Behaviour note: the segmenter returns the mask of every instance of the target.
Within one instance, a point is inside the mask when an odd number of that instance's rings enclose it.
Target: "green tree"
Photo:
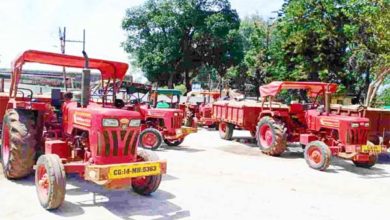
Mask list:
[[[236,43],[237,31],[239,27],[240,21],[236,11],[231,9],[229,1],[225,0],[148,0],[145,4],[139,7],[128,9],[122,24],[122,28],[126,31],[128,36],[127,41],[123,43],[125,50],[136,58],[138,64],[145,73],[149,81],[153,82],[157,82],[161,85],[168,85],[169,88],[173,88],[174,83],[184,82],[188,91],[190,88],[190,82],[199,72],[202,67],[206,65],[216,69],[220,75],[224,75],[230,66],[238,64],[242,60],[241,44]]]
[[[267,68],[269,64],[268,54],[268,41],[269,43],[268,35],[270,31],[270,26],[265,23],[259,16],[252,16],[244,19],[241,23],[239,31],[240,37],[240,42],[242,45],[244,56],[243,62],[229,69],[228,73],[226,78],[230,80],[230,86],[246,92],[254,92],[258,96],[258,86],[264,83],[267,77]],[[248,91],[248,87],[252,91]],[[248,86],[250,84],[253,86]]]

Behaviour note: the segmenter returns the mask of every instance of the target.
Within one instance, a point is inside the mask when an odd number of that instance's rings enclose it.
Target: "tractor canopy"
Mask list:
[[[83,68],[85,65],[85,59],[84,57],[69,55],[40,51],[32,50],[28,50],[22,54],[14,61],[12,66],[14,71],[16,70],[20,75],[20,71],[25,63],[37,63],[44,64],[77,68]],[[100,71],[103,79],[115,79],[122,80],[124,77],[128,68],[128,64],[119,62],[98,59],[90,58],[89,61],[89,68],[96,69]]]
[[[158,89],[156,90],[157,94],[170,95],[180,95],[178,96],[182,95],[181,91],[180,90],[172,89]]]
[[[15,59],[12,65],[12,69],[13,73],[12,78],[12,82],[10,90],[10,95],[14,94],[15,97],[18,83],[22,72],[22,68],[25,63],[36,63],[75,68],[84,68],[86,60],[84,57],[69,55],[55,53],[42,51],[31,50],[27,50]],[[128,64],[119,62],[98,59],[90,58],[88,59],[89,63],[88,68],[93,69],[99,70],[101,74],[102,80],[117,80],[122,81],[125,76],[126,72],[128,68]]]
[[[263,86],[260,86],[260,93],[261,97],[274,96],[276,96],[281,90],[286,89],[300,89],[307,90],[310,94],[314,95],[327,90],[328,89],[330,93],[335,93],[337,90],[337,84],[332,83],[316,82],[303,82],[283,81],[275,81]]]

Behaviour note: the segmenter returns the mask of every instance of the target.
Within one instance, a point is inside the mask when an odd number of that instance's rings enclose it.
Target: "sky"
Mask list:
[[[66,36],[68,40],[82,40],[82,30],[86,29],[86,50],[90,58],[91,57],[125,62],[129,62],[129,57],[120,45],[126,38],[125,33],[121,28],[121,22],[125,14],[127,8],[134,7],[142,4],[145,0],[0,0],[0,68],[10,68],[12,61],[22,52],[29,49],[41,50],[53,52],[60,52],[60,44],[58,31],[59,27],[66,27]],[[281,8],[283,0],[231,0],[231,6],[238,11],[240,17],[243,18],[252,14],[257,14],[261,16],[265,19],[275,16],[272,12]],[[67,43],[66,48],[66,54],[81,55],[82,44],[78,43]],[[35,69],[46,69],[46,67],[31,65]],[[136,71],[131,66],[129,72]]]

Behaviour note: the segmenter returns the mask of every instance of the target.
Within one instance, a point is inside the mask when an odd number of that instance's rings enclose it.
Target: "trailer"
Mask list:
[[[272,156],[279,156],[287,149],[287,143],[298,143],[304,150],[305,160],[311,168],[323,171],[327,169],[333,156],[352,160],[356,166],[369,168],[375,165],[379,153],[386,149],[380,144],[367,144],[370,124],[377,122],[365,117],[341,114],[342,112],[332,111],[330,106],[331,94],[336,92],[337,84],[318,82],[291,82],[287,81],[281,82],[277,81],[260,87],[261,101],[220,101],[213,103],[213,117],[219,121],[219,132],[222,139],[231,140],[235,128],[249,130],[262,152]],[[284,104],[282,99],[277,100],[282,91],[286,94],[292,93],[299,94],[299,99]]]

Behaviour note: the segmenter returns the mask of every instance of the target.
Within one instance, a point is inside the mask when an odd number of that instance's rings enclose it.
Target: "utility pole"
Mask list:
[[[66,42],[77,43],[82,43],[83,45],[83,51],[85,51],[85,29],[83,29],[83,40],[67,40],[66,37],[66,26],[65,28],[64,26],[62,31],[60,26],[59,28],[59,35],[61,51],[62,54],[65,54],[65,50]],[[65,67],[63,67],[63,72],[64,88],[66,92],[67,90],[67,76]]]

